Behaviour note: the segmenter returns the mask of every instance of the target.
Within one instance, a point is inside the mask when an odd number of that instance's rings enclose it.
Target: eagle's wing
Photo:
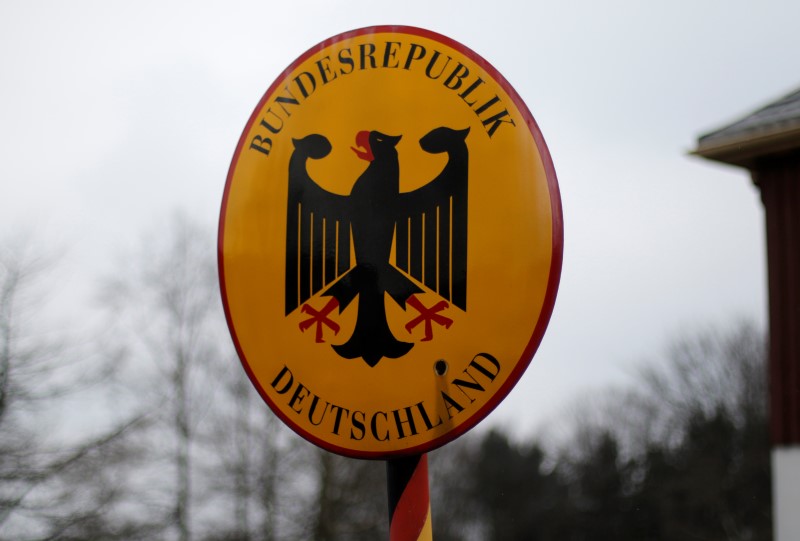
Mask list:
[[[462,310],[466,310],[467,262],[468,151],[465,140],[470,129],[458,130],[441,127],[433,130],[420,140],[420,146],[428,153],[447,153],[449,159],[440,174],[432,181],[413,191],[400,194],[396,227],[396,266]]]
[[[350,249],[351,229],[349,215],[349,197],[330,192],[321,187],[309,176],[306,165],[307,159],[320,159],[328,155],[331,149],[329,141],[323,135],[313,134],[293,141],[295,148],[290,159],[289,170],[286,247],[285,308],[286,315],[348,271],[351,265]]]

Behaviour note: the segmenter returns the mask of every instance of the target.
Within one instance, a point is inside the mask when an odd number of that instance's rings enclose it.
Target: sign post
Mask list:
[[[390,541],[432,541],[432,530],[431,511],[428,481],[428,465],[427,454],[418,455],[387,460],[387,484],[389,507],[390,531]]]
[[[458,42],[424,29],[379,25],[337,35],[306,51],[275,80],[256,107],[239,140],[227,178],[220,217],[218,246],[220,283],[228,325],[245,371],[268,405],[295,432],[323,449],[350,457],[388,460],[392,532],[410,531],[404,513],[419,513],[419,506],[403,499],[411,486],[422,486],[414,472],[427,472],[426,453],[462,435],[487,416],[512,389],[528,365],[543,336],[554,305],[562,261],[563,228],[557,180],[547,147],[532,115],[508,82],[485,60]],[[428,503],[421,531],[431,531]]]

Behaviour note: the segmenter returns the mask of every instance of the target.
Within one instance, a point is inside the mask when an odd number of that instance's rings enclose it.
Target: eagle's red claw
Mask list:
[[[330,328],[336,336],[340,329],[339,325],[327,316],[340,305],[335,298],[331,298],[321,310],[317,310],[307,303],[302,306],[301,311],[303,313],[309,314],[311,317],[298,323],[300,330],[304,332],[313,325],[316,325],[315,343],[324,343],[323,334],[323,326]]]
[[[429,308],[424,306],[413,294],[405,301],[421,314],[408,322],[405,327],[409,333],[417,326],[421,323],[425,322],[425,332],[421,341],[429,341],[433,339],[432,322],[434,322],[449,329],[453,322],[453,320],[444,316],[439,313],[449,307],[449,304],[443,300]]]

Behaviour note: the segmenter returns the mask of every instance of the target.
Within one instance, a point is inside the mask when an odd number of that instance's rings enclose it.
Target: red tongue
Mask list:
[[[370,162],[374,160],[374,156],[369,143],[369,139],[370,131],[360,131],[356,137],[356,143],[357,147],[351,147],[358,157],[362,159]]]

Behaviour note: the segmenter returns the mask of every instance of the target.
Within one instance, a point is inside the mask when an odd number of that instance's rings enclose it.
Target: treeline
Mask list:
[[[545,446],[535,441],[514,441],[501,431],[492,431],[456,449],[441,449],[450,467],[434,485],[437,498],[434,527],[438,527],[437,541],[464,540],[565,540],[569,541],[640,540],[772,540],[770,451],[767,430],[765,345],[760,333],[748,324],[739,324],[722,333],[709,329],[675,342],[662,361],[644,368],[632,388],[613,390],[584,402],[567,420],[568,429],[557,446]]]
[[[56,266],[22,242],[0,245],[0,540],[363,541],[389,538],[384,463],[346,459],[319,450],[287,430],[258,397],[232,351],[219,300],[213,234],[185,219],[175,219],[122,260],[99,282],[94,304],[79,309],[65,322],[48,320],[48,298],[60,285]],[[480,429],[430,454],[431,490],[435,540],[771,540],[769,449],[767,443],[764,339],[752,326],[740,324],[721,332],[706,329],[675,343],[662,360],[642,369],[631,388],[600,393],[554,423],[536,439],[520,439],[505,431]],[[99,315],[91,326],[83,323],[87,313]]]

